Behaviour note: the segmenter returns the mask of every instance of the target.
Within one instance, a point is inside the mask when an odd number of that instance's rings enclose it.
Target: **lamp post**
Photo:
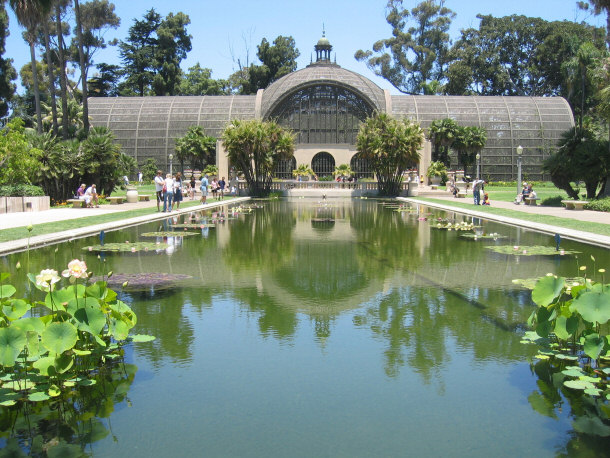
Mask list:
[[[170,175],[174,176],[173,175],[172,169],[173,161],[173,154],[170,153],[168,157],[170,162],[170,168],[169,166],[170,171]]]
[[[479,153],[477,153],[476,156],[476,179],[479,180],[480,174],[480,159],[481,157]]]
[[[522,160],[523,148],[520,144],[516,149],[517,157],[517,195],[519,195],[521,186],[521,172]]]

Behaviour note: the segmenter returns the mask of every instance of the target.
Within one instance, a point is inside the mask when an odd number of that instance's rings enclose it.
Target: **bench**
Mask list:
[[[540,198],[534,197],[536,198],[526,197],[525,196],[524,201],[525,205],[536,206],[539,199]]]
[[[589,202],[588,201],[584,201],[578,200],[579,201],[571,200],[562,200],[561,202],[564,204],[566,209],[569,210],[584,210],[584,205],[588,204]]]
[[[438,185],[431,185],[431,190],[438,190]]]
[[[460,191],[458,191],[458,193],[456,195],[457,198],[465,198],[466,196],[466,192]]]
[[[123,204],[125,198],[121,196],[112,196],[110,197],[106,197],[106,201],[107,199],[111,205]]]
[[[150,201],[150,195],[146,195],[140,194],[138,196],[139,201]]]
[[[86,202],[85,200],[77,199],[69,199],[65,202],[67,203],[71,203],[72,204],[72,208],[86,208]]]

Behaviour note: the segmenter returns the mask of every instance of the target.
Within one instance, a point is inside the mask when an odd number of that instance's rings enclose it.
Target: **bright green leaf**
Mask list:
[[[26,334],[21,329],[11,327],[9,328],[0,328],[0,364],[7,367],[12,367],[21,352],[27,343]]]
[[[50,323],[42,334],[42,342],[43,346],[54,353],[59,354],[74,347],[77,340],[77,330],[75,326],[68,322],[55,323]]]
[[[573,300],[570,310],[578,312],[586,321],[593,323],[605,324],[610,318],[610,293],[585,292]]]
[[[565,280],[563,277],[545,276],[538,281],[532,293],[532,299],[539,307],[545,307],[556,301],[565,285]]]
[[[12,296],[16,292],[16,288],[13,286],[9,284],[0,284],[0,298],[8,298]]]

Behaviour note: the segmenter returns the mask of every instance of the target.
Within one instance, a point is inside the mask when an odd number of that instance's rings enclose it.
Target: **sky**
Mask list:
[[[237,69],[237,57],[244,63],[249,56],[250,63],[257,63],[256,48],[264,37],[271,43],[278,35],[292,36],[301,54],[298,60],[298,69],[305,68],[315,56],[313,47],[321,36],[323,27],[333,47],[332,56],[340,66],[366,76],[383,88],[398,93],[389,83],[373,74],[364,64],[354,59],[355,51],[371,49],[374,42],[391,36],[391,30],[385,19],[386,0],[311,0],[305,1],[279,0],[235,0],[227,2],[203,0],[182,0],[174,6],[173,2],[156,0],[114,0],[115,12],[121,19],[121,27],[107,31],[105,37],[107,41],[113,38],[124,40],[135,19],[142,19],[147,10],[153,8],[162,16],[180,11],[190,16],[191,22],[187,30],[192,36],[192,49],[181,65],[184,71],[197,63],[212,70],[214,79],[226,78]],[[477,13],[499,17],[515,14],[552,20],[584,21],[597,26],[605,26],[605,19],[577,9],[575,0],[516,0],[501,2],[485,0],[446,0],[445,5],[456,13],[450,33],[453,40],[458,39],[461,29],[478,26]],[[5,57],[14,59],[13,65],[18,70],[29,61],[29,48],[22,38],[22,31],[7,3],[10,35],[7,39]],[[93,56],[95,63],[121,64],[117,47],[110,47]],[[404,0],[404,4],[411,8],[418,4],[420,0]]]

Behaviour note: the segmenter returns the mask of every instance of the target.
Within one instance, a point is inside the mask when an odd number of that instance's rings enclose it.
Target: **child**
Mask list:
[[[484,193],[484,196],[482,205],[490,205],[490,203],[488,193]]]

